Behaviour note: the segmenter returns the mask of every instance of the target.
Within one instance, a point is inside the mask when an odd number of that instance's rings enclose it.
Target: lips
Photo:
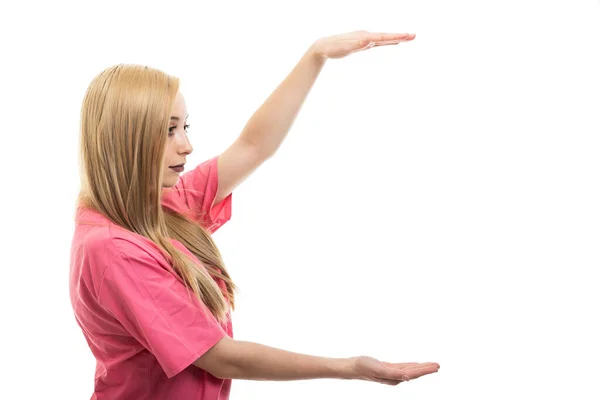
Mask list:
[[[183,163],[178,165],[172,166],[169,167],[169,168],[178,173],[180,173],[184,171],[184,167],[185,163]]]

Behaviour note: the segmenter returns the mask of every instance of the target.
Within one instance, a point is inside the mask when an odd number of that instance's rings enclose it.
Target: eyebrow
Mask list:
[[[179,121],[180,119],[180,118],[175,116],[171,116],[170,119],[173,120]],[[186,117],[186,120],[189,116],[188,114]]]

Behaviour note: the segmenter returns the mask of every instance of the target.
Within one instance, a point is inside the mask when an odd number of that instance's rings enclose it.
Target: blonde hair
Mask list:
[[[122,64],[106,69],[94,78],[86,91],[81,110],[80,145],[81,190],[77,205],[97,210],[118,225],[153,241],[160,249],[184,282],[207,307],[219,322],[223,322],[227,319],[228,303],[234,308],[234,292],[236,288],[226,269],[218,248],[204,227],[161,205],[163,165],[171,111],[179,88],[179,80],[159,70],[143,66]],[[206,269],[174,247],[169,238],[178,240],[199,259]],[[212,277],[223,279],[228,290],[222,291]]]

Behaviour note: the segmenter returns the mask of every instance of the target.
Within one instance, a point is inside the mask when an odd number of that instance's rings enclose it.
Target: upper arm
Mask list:
[[[123,327],[126,331],[151,353],[155,356],[167,376],[172,377],[190,365],[227,334],[208,309],[196,296],[188,290],[178,276],[150,254],[129,242],[123,242],[121,247],[122,253],[116,257],[104,274],[100,286],[98,297],[99,304],[110,313]]]
[[[227,370],[230,364],[228,361],[231,357],[232,354],[236,352],[236,341],[228,336],[224,336],[221,340],[207,351],[192,364],[202,369],[219,378],[225,379],[229,378],[230,373]]]
[[[201,224],[212,233],[224,224],[231,218],[232,199],[231,192],[223,198],[218,199],[219,184],[218,157],[213,158],[201,163],[192,170],[183,174],[174,187],[163,189],[162,194],[162,205],[171,209]]]
[[[172,188],[164,189],[162,193],[162,204],[204,225],[212,233],[230,219],[232,191],[270,156],[260,151],[256,147],[239,137],[235,142],[220,155],[202,163],[190,171],[183,174],[176,185]]]
[[[218,190],[215,201],[218,203],[225,198],[254,171],[268,158],[268,155],[260,152],[257,147],[239,137],[235,142],[220,155],[218,159]]]

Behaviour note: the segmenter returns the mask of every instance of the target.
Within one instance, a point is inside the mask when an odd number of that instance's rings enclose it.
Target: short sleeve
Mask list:
[[[148,253],[130,242],[123,241],[122,251],[107,268],[102,279],[98,295],[99,303],[115,318],[119,321],[128,332],[150,352],[155,356],[165,373],[170,378],[189,366],[225,336],[226,332],[216,319],[194,293],[188,290],[181,280]]]
[[[176,185],[171,188],[164,189],[162,195],[162,204],[167,207],[175,211],[185,215],[189,218],[201,224],[212,233],[214,232],[224,224],[231,219],[232,197],[232,192],[218,204],[214,204],[218,190],[218,156],[217,156],[200,164],[194,169],[182,175]]]

